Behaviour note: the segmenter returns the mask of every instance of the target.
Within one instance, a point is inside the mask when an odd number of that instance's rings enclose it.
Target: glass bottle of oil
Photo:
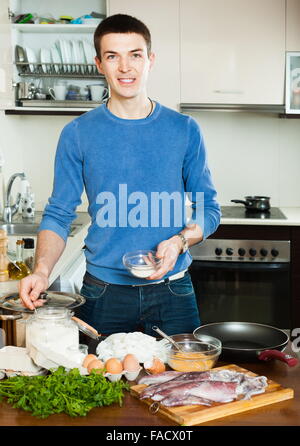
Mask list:
[[[16,259],[15,263],[10,262],[8,265],[9,278],[15,280],[20,280],[30,274],[31,272],[27,265],[25,263],[23,259],[24,240],[17,240],[16,245]]]
[[[7,235],[5,230],[0,230],[0,282],[7,281],[9,280],[8,266],[9,262],[7,255]]]

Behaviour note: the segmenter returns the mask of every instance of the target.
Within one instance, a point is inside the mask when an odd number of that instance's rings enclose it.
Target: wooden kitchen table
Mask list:
[[[122,408],[115,404],[105,407],[92,409],[86,417],[70,417],[64,414],[58,414],[50,416],[45,419],[39,419],[22,410],[13,408],[5,402],[0,403],[0,426],[116,426],[176,426],[176,423],[159,414],[151,414],[147,405],[132,396],[127,391]],[[263,375],[287,388],[293,388],[295,394],[293,399],[288,400],[266,406],[239,414],[230,416],[201,424],[201,426],[300,426],[300,364],[292,368],[279,361],[271,361],[266,363],[264,362],[242,363],[238,365],[259,375]],[[217,366],[225,365],[227,363],[219,362]],[[286,352],[290,352],[287,348]]]

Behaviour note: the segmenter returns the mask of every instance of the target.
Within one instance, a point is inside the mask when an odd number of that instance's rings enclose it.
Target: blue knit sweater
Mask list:
[[[194,119],[156,103],[155,109],[149,117],[142,119],[122,119],[114,115],[103,105],[78,117],[63,128],[56,153],[53,191],[43,215],[40,230],[48,229],[53,231],[66,240],[70,229],[70,225],[76,216],[76,208],[81,202],[84,187],[89,201],[88,211],[92,221],[85,240],[86,248],[87,271],[102,280],[113,284],[141,284],[150,282],[133,276],[122,265],[122,257],[126,252],[141,249],[155,249],[160,242],[179,232],[187,223],[185,212],[185,192],[190,192],[188,196],[192,203],[192,219],[202,227],[205,239],[217,229],[220,219],[220,208],[216,200],[216,193],[207,164],[205,146],[200,128]],[[191,256],[188,252],[179,256],[174,269],[166,277],[186,269],[191,263]]]

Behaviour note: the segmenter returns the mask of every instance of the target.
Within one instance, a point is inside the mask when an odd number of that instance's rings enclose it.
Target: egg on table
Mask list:
[[[93,370],[97,370],[97,373],[102,373],[103,369],[104,369],[104,365],[102,361],[97,359],[93,359],[95,360],[90,361],[87,367],[89,373]]]
[[[124,357],[123,362],[123,367],[125,371],[132,372],[137,371],[140,367],[139,363],[135,355],[131,354],[128,354]]]
[[[154,357],[153,356],[152,361],[148,361],[144,363],[144,367],[147,372],[151,374],[156,374],[163,373],[166,369],[164,362],[163,362],[158,358]]]
[[[88,354],[84,359],[82,365],[83,367],[87,368],[90,362],[98,359],[96,355],[92,354]]]
[[[109,358],[105,363],[105,367],[107,372],[113,374],[118,374],[122,373],[123,369],[123,366],[121,361],[116,358]]]

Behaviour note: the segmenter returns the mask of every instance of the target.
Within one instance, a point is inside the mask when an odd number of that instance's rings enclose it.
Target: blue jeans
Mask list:
[[[193,287],[189,273],[186,273],[184,277],[173,281],[166,280],[158,284],[153,284],[145,286],[117,285],[105,283],[87,273],[84,277],[81,293],[86,299],[85,303],[76,309],[76,316],[92,326],[103,335],[108,335],[121,332],[143,331],[147,335],[156,336],[151,326],[156,325],[169,335],[184,333],[192,333],[194,329],[200,326],[199,314]]]

